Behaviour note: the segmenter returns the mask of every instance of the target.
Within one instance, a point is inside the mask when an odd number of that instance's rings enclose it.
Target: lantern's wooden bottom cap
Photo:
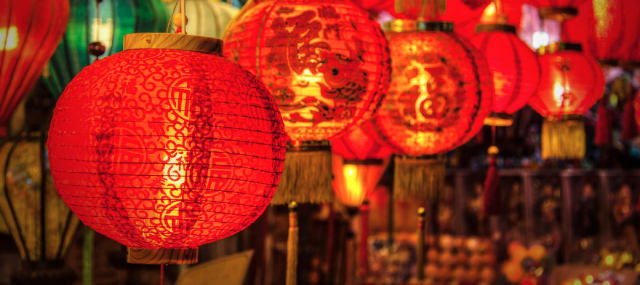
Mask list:
[[[132,33],[124,36],[123,50],[140,49],[172,49],[199,52],[203,53],[220,55],[222,50],[223,41],[218,39],[194,35],[163,33]]]
[[[197,263],[198,257],[198,248],[172,249],[157,249],[135,248],[127,248],[127,263],[144,264],[190,264]]]

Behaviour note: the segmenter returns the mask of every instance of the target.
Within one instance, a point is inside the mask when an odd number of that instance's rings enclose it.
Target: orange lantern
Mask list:
[[[224,37],[225,43],[224,54],[255,74],[270,89],[281,111],[287,133],[291,139],[291,146],[287,154],[283,178],[273,203],[304,202],[323,202],[331,199],[331,157],[327,141],[347,128],[371,116],[387,88],[390,70],[387,44],[378,24],[365,12],[347,0],[312,0],[306,1],[286,0],[282,1],[266,0],[247,5],[228,27]]]
[[[539,59],[542,69],[542,75],[537,94],[530,99],[529,103],[532,108],[546,119],[542,128],[542,155],[544,159],[550,158],[567,159],[578,159],[583,157],[586,151],[584,125],[580,116],[594,105],[603,93],[605,85],[603,72],[595,59],[583,53],[580,45],[573,43],[557,43],[538,49]]]

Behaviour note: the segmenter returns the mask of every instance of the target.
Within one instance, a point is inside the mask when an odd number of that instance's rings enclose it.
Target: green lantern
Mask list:
[[[145,32],[165,32],[168,22],[169,16],[160,0],[70,0],[70,11],[69,20],[65,34],[44,72],[42,78],[50,92],[58,99],[65,87],[80,70],[95,60],[121,51],[123,46],[123,36],[130,33]],[[88,52],[90,48],[104,49],[100,56]]]

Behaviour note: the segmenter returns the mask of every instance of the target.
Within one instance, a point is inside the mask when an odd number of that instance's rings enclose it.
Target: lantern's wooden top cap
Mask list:
[[[505,24],[501,24],[495,23],[497,24],[480,24],[476,26],[475,31],[476,33],[485,32],[492,32],[496,31],[514,34],[516,34],[516,27],[513,25]]]
[[[393,32],[408,32],[429,31],[454,32],[454,24],[450,22],[430,21],[418,21],[414,20],[398,19],[385,23],[384,27],[386,31]]]
[[[162,33],[133,33],[124,36],[124,50],[137,49],[172,49],[199,52],[209,54],[215,54],[220,55],[222,51],[223,41],[218,39],[207,37],[193,35]]]
[[[581,44],[577,43],[565,42],[559,42],[551,44],[538,48],[537,51],[538,55],[552,54],[553,53],[564,51],[575,51],[582,52],[582,48]]]
[[[578,9],[574,7],[538,7],[539,16],[544,19],[550,19],[559,21],[563,21],[574,17],[578,15]]]

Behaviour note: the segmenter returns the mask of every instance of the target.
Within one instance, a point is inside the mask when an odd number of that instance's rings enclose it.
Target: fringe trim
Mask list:
[[[394,174],[394,198],[399,200],[420,199],[428,201],[436,201],[439,197],[438,193],[444,183],[445,169],[445,160],[436,158],[395,157],[394,161],[395,165]]]
[[[272,200],[271,204],[278,205],[287,204],[293,201],[300,203],[323,203],[333,201],[334,195],[331,187],[332,175],[332,167],[331,152],[328,150],[306,151],[294,151],[288,150],[286,153],[284,169],[280,181],[279,186]]]
[[[586,139],[584,122],[581,120],[573,120],[553,121],[545,120],[542,127],[542,136],[541,140],[542,154],[542,159],[581,159],[584,157],[586,150]]]

